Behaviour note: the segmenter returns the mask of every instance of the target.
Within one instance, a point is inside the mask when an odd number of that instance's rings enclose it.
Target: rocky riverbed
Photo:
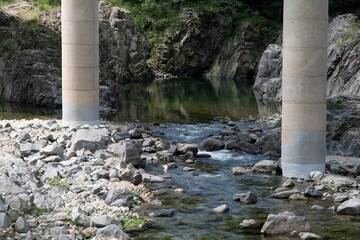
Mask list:
[[[82,239],[86,238],[103,239],[163,239],[168,230],[177,234],[179,224],[171,224],[175,219],[192,217],[200,232],[202,220],[211,226],[211,232],[218,227],[203,219],[204,212],[221,223],[222,215],[231,219],[231,224],[214,235],[214,239],[224,236],[245,238],[278,235],[298,237],[302,239],[313,239],[329,236],[326,232],[321,232],[308,212],[313,210],[316,216],[321,211],[332,219],[344,215],[360,215],[359,186],[357,180],[358,160],[353,158],[344,163],[342,158],[329,157],[326,175],[314,171],[310,180],[294,179],[282,179],[278,162],[280,145],[278,124],[279,114],[263,120],[245,119],[235,122],[225,117],[216,117],[212,123],[193,125],[159,124],[117,124],[106,122],[96,128],[88,126],[67,128],[61,127],[61,120],[15,120],[1,121],[0,194],[0,239]],[[237,210],[241,206],[256,206],[252,214]],[[155,227],[165,220],[170,225],[164,230]],[[228,181],[229,186],[220,188],[216,187],[222,180]],[[356,219],[345,223],[356,228]],[[302,213],[295,209],[300,206],[307,209]],[[335,175],[330,172],[339,174],[352,176]],[[244,217],[235,218],[234,214]],[[285,212],[293,207],[292,212]],[[222,165],[227,166],[220,171]]]

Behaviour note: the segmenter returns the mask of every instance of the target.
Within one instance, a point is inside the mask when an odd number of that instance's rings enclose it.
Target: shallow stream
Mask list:
[[[237,227],[244,219],[253,218],[264,222],[268,214],[286,211],[292,211],[297,215],[306,216],[310,222],[312,232],[319,234],[327,239],[360,239],[360,217],[337,216],[333,211],[328,209],[318,212],[309,210],[315,204],[329,208],[335,204],[331,201],[312,200],[308,202],[304,201],[297,201],[281,200],[267,197],[271,194],[271,187],[278,187],[286,180],[280,176],[266,175],[249,173],[239,176],[230,175],[230,169],[235,166],[244,166],[248,168],[266,156],[236,153],[225,150],[213,152],[200,152],[209,154],[213,157],[206,159],[198,159],[198,163],[194,166],[197,170],[190,172],[182,171],[184,164],[175,169],[169,169],[165,173],[161,165],[148,165],[146,171],[161,175],[168,175],[172,177],[164,182],[151,185],[152,189],[167,189],[167,194],[158,196],[163,203],[162,207],[144,206],[144,214],[161,209],[175,209],[175,216],[167,218],[154,218],[148,230],[138,234],[134,234],[135,239],[225,239],[288,239],[284,237],[266,238],[260,235],[260,229],[254,230],[242,230]],[[218,123],[210,124],[165,124],[153,129],[154,134],[160,136],[168,141],[193,143],[198,144],[210,135],[217,135],[226,125]],[[234,194],[253,190],[258,198],[257,204],[244,204],[231,200]],[[231,210],[227,213],[214,213],[212,209],[226,202]],[[239,128],[245,130],[249,127],[237,122]],[[181,193],[174,192],[175,188],[183,188],[185,192]],[[306,186],[298,183],[297,187],[301,190]]]

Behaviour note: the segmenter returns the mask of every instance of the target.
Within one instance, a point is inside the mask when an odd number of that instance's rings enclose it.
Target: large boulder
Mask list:
[[[129,190],[120,188],[118,189],[109,191],[107,196],[105,200],[105,203],[111,206],[115,206],[122,207],[120,206],[130,207],[132,203],[134,203],[133,195]]]
[[[144,166],[144,162],[141,159],[140,155],[142,151],[141,145],[140,147],[132,140],[126,141],[128,140],[124,141],[121,141],[118,143],[110,145],[109,148],[112,151],[117,155],[117,158],[110,159],[108,162],[110,167],[114,167],[115,168],[120,169],[127,165],[127,164],[131,164],[136,167],[140,167]]]
[[[214,138],[208,138],[204,140],[203,140],[200,145],[202,145],[199,147],[203,150],[208,151],[216,151],[224,149],[225,146],[226,145],[219,140]]]
[[[271,155],[276,155],[280,156],[281,152],[281,128],[279,127],[280,128],[275,128],[273,129],[265,135],[260,138],[256,141],[255,146],[256,147],[260,150],[261,153],[268,153]]]
[[[253,166],[252,171],[256,173],[272,173],[273,171],[277,171],[279,170],[278,163],[276,161],[268,160],[263,160],[257,163]]]
[[[127,234],[122,231],[117,225],[111,224],[113,225],[109,225],[103,228],[98,229],[98,230],[94,239],[95,240],[106,240],[110,239],[115,240],[129,240],[130,238]]]
[[[310,225],[308,221],[305,217],[300,216],[296,216],[294,213],[290,212],[281,212],[283,213],[275,214],[269,214],[266,221],[261,230],[261,233],[267,235],[276,235],[289,234],[293,232],[293,231],[302,232],[306,232],[310,230]]]
[[[360,199],[351,199],[344,202],[337,208],[337,212],[338,214],[355,215],[360,215]]]
[[[106,148],[107,146],[111,141],[110,139],[108,130],[104,128],[100,129],[80,129],[76,131],[73,135],[71,139],[71,145],[70,149],[77,151],[83,149],[88,150],[93,152],[97,150]]]

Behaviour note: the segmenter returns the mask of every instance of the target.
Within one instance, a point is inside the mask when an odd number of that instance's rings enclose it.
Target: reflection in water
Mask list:
[[[258,112],[256,100],[252,90],[252,84],[247,82],[235,82],[232,80],[221,80],[217,78],[211,79],[191,79],[177,79],[165,81],[156,81],[150,85],[142,84],[134,84],[124,85],[121,90],[119,102],[117,108],[119,112],[109,117],[113,120],[119,122],[140,120],[142,122],[172,122],[185,123],[208,122],[216,116],[227,116],[235,120],[250,116],[258,116]]]
[[[276,113],[281,113],[281,104],[271,103],[266,103],[266,104],[261,101],[261,97],[256,93],[254,93],[256,100],[258,108],[259,117],[261,118],[268,117]]]
[[[61,117],[61,109],[48,108],[40,107],[36,107],[28,105],[22,104],[10,103],[6,102],[8,103],[1,103],[0,106],[0,120],[9,119],[32,119],[36,118],[45,119],[60,119]]]
[[[249,115],[262,117],[271,115],[279,110],[278,105],[265,105],[257,101],[252,89],[252,82],[241,81],[237,82],[230,80],[216,78],[208,79],[200,79],[189,78],[185,79],[176,79],[165,81],[157,81],[151,84],[126,84],[121,87],[117,108],[118,112],[103,117],[108,120],[119,122],[132,122],[138,120],[142,122],[194,123],[203,123],[211,121],[216,116],[227,116],[236,121]],[[61,109],[34,107],[28,105],[4,103],[0,105],[0,119],[6,119],[61,118]]]

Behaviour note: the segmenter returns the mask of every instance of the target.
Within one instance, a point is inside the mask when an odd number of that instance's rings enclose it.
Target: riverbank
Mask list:
[[[312,181],[282,179],[277,161],[279,154],[268,149],[259,149],[259,152],[245,153],[241,146],[247,146],[246,150],[260,141],[262,146],[275,146],[273,130],[279,120],[278,115],[265,119],[245,119],[236,122],[226,117],[219,117],[209,124],[117,124],[105,122],[100,127],[62,128],[59,120],[11,120],[1,121],[0,192],[0,223],[4,228],[0,234],[3,239],[48,239],[52,238],[67,239],[89,238],[104,239],[111,237],[126,239],[130,236],[135,239],[163,239],[167,237],[189,238],[190,236],[209,237],[203,227],[210,227],[214,240],[224,236],[243,239],[261,238],[260,232],[268,236],[269,230],[260,230],[269,214],[292,210],[297,215],[306,216],[314,232],[325,238],[345,225],[356,227],[358,223],[350,218],[343,223],[338,222],[339,216],[333,213],[358,215],[356,206],[344,211],[339,207],[342,201],[359,198],[356,168],[330,157],[327,166],[329,171],[353,176],[342,176],[330,174],[314,174]],[[312,208],[324,213],[328,219],[320,225],[327,228],[335,221],[339,226],[326,233],[319,228],[319,212],[312,212]],[[239,227],[240,222],[252,218],[257,223]],[[357,166],[359,159],[353,159],[352,164]],[[180,235],[186,227],[189,231]],[[217,207],[224,204],[222,208],[212,211]]]

